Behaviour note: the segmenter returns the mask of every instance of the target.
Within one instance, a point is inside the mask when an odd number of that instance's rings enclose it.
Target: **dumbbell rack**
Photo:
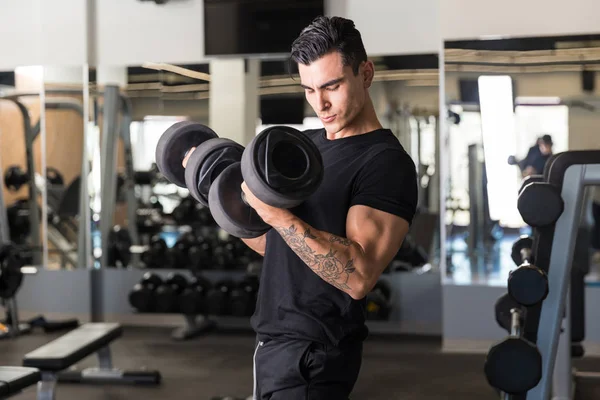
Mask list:
[[[534,249],[536,265],[548,273],[548,297],[538,306],[532,307],[528,310],[523,335],[534,340],[541,356],[542,375],[536,386],[527,392],[526,400],[572,399],[574,391],[574,375],[571,356],[570,311],[569,307],[571,272],[576,239],[584,202],[584,190],[586,186],[600,185],[600,151],[573,151],[554,155],[547,163],[544,175],[544,182],[534,182],[529,185],[550,184],[559,190],[563,208],[554,223],[543,227],[536,227],[536,240]],[[537,198],[538,206],[543,213],[546,199]],[[525,186],[519,197],[529,189]],[[548,219],[545,214],[541,219]],[[556,198],[549,201],[555,202]],[[586,377],[592,376],[586,373]]]

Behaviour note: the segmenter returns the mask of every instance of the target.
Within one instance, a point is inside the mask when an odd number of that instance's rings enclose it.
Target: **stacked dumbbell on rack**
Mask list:
[[[191,316],[202,315],[248,317],[253,314],[257,296],[259,280],[257,274],[250,272],[241,278],[225,278],[218,280],[214,283],[204,277],[196,276],[190,279],[179,273],[169,273],[165,279],[155,273],[147,272],[129,294],[129,300],[132,307],[142,313],[170,313]]]
[[[523,328],[527,319],[527,309],[538,306],[548,297],[549,289],[547,272],[535,265],[535,247],[534,238],[522,236],[513,244],[511,256],[518,268],[510,272],[508,279],[508,293],[500,298],[496,304],[496,319],[499,325],[511,333],[508,337],[491,347],[488,353],[484,369],[489,385],[502,392],[503,399],[515,395],[522,396],[538,385],[542,377],[542,356],[536,344],[523,337]],[[562,213],[564,206],[559,190],[553,185],[543,182],[541,176],[534,179],[527,179],[520,190],[518,200],[518,209],[525,223],[537,230],[554,225]]]

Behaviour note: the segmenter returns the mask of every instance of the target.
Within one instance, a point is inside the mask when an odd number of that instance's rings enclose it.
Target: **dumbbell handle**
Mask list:
[[[520,251],[523,262],[524,263],[529,263],[531,259],[532,249],[530,248],[524,248]]]
[[[511,321],[511,335],[516,337],[520,337],[521,335],[521,312],[520,310],[516,308],[512,308],[511,311],[512,318]]]

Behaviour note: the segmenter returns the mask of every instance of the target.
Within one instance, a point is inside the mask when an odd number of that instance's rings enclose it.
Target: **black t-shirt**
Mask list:
[[[322,155],[324,167],[324,178],[318,190],[301,205],[290,210],[295,215],[316,229],[344,237],[348,210],[354,205],[365,205],[396,215],[412,223],[417,203],[417,181],[415,164],[390,130],[382,129],[360,135],[328,141],[324,128],[304,132],[316,144]],[[364,340],[368,332],[365,323],[365,311],[366,299],[357,300],[323,280],[306,265],[287,244],[275,229],[268,231],[256,310],[250,322],[259,337],[282,337],[315,341],[328,345],[338,345],[343,340]]]

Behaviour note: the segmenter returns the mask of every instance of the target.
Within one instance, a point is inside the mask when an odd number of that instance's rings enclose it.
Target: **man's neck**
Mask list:
[[[353,121],[351,124],[345,127],[340,131],[333,133],[327,132],[327,139],[332,140],[353,136],[355,136],[371,132],[382,128],[382,126],[378,119],[372,104],[370,102],[363,110]]]

